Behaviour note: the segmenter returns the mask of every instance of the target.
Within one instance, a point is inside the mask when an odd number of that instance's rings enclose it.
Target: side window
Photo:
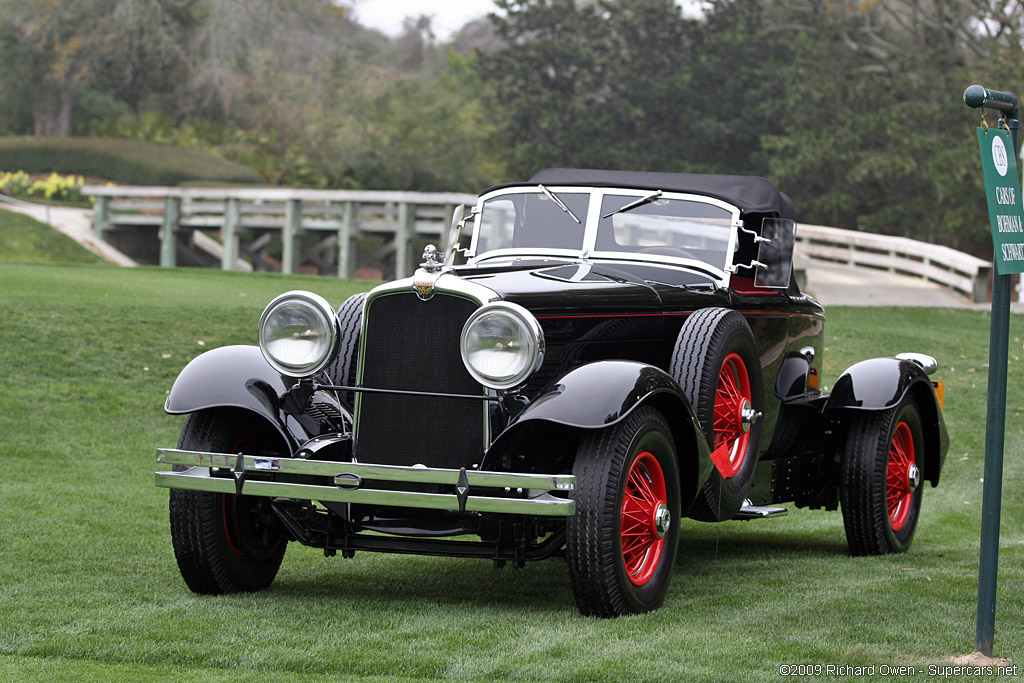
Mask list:
[[[754,286],[765,288],[787,288],[790,283],[796,224],[792,219],[765,218],[762,225],[761,237],[765,239],[760,246]]]

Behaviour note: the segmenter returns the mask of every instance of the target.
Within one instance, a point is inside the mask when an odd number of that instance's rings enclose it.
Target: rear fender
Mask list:
[[[921,367],[912,361],[893,358],[874,358],[857,363],[846,370],[837,380],[825,406],[825,416],[842,424],[844,413],[851,411],[877,411],[889,409],[897,405],[908,395],[912,396],[920,409],[927,456],[924,465],[923,475],[933,486],[937,486],[949,444],[948,434],[932,383]]]
[[[234,345],[210,350],[193,359],[178,375],[165,402],[165,411],[171,414],[186,414],[205,409],[227,407],[244,409],[259,415],[278,431],[287,443],[293,455],[298,446],[316,436],[315,430],[304,427],[298,416],[285,413],[282,409],[285,396],[297,381],[281,375],[267,363],[257,346]]]
[[[569,371],[543,389],[522,412],[518,414],[492,444],[489,453],[493,453],[514,442],[516,435],[524,430],[528,424],[546,423],[576,430],[594,430],[617,424],[641,405],[650,405],[661,411],[672,428],[682,479],[693,489],[684,491],[684,503],[688,504],[708,477],[713,467],[708,446],[693,410],[678,384],[663,370],[641,362],[610,360],[587,364]]]

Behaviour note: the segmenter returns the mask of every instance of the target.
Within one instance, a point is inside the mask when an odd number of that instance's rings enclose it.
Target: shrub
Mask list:
[[[71,202],[78,202],[82,200],[81,188],[85,183],[83,176],[68,175],[62,176],[56,173],[52,173],[48,176],[34,179],[21,170],[13,173],[7,172],[0,172],[0,192],[8,195],[35,198],[41,198]]]
[[[0,139],[0,169],[24,171],[29,174],[61,173],[103,178],[131,184],[175,186],[188,181],[260,184],[263,180],[256,171],[212,154],[136,140],[105,138],[81,138],[9,137]]]

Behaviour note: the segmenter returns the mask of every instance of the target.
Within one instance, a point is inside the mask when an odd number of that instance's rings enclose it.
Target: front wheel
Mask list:
[[[220,594],[257,591],[268,587],[275,577],[286,549],[288,539],[267,498],[185,490],[171,489],[170,494],[170,518],[173,548],[182,577],[193,592],[201,594]],[[280,455],[279,436],[245,411],[224,410],[220,411],[203,411],[190,415],[182,431],[178,448],[208,452]]]
[[[859,416],[849,428],[842,465],[840,499],[848,545],[853,555],[879,555],[903,552],[909,548],[918,522],[922,495],[923,434],[919,412],[915,403],[908,397],[893,409]]]
[[[651,407],[640,407],[618,424],[587,435],[579,447],[573,471],[577,478],[576,513],[567,522],[566,553],[572,587],[578,608],[584,615],[610,617],[651,611],[661,605],[666,595],[677,548],[681,493],[676,454],[669,427],[660,413]]]

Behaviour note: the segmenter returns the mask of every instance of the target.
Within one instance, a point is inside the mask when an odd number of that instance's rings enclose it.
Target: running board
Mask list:
[[[774,517],[779,517],[788,514],[788,509],[783,507],[765,506],[758,506],[752,505],[748,499],[744,505],[734,517],[733,519],[742,520],[747,520]]]

